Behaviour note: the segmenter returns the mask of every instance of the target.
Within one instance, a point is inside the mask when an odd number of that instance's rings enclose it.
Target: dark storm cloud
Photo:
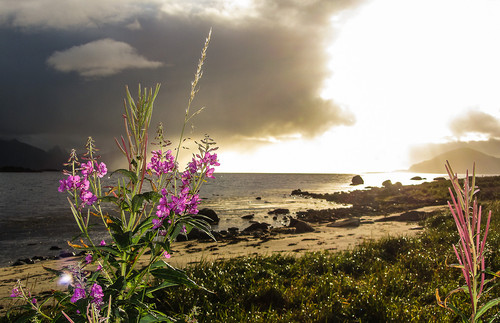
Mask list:
[[[475,109],[471,109],[463,115],[457,117],[450,122],[450,128],[454,135],[459,137],[471,133],[473,133],[485,135],[489,138],[500,138],[500,120],[491,115],[481,111]]]
[[[322,99],[319,94],[327,74],[325,46],[332,32],[329,20],[332,15],[350,6],[354,2],[310,1],[256,1],[254,6],[240,12],[223,1],[196,2],[128,1],[19,1],[0,0],[0,34],[3,40],[0,62],[3,74],[0,84],[1,109],[0,136],[26,138],[33,142],[47,140],[53,144],[74,145],[77,138],[93,135],[112,143],[112,137],[121,134],[121,116],[123,109],[124,86],[128,84],[134,95],[139,82],[147,86],[163,83],[157,102],[154,119],[165,122],[170,133],[177,131],[186,105],[189,88],[208,29],[213,28],[213,36],[209,49],[204,74],[194,108],[205,106],[206,110],[195,119],[195,127],[200,132],[206,132],[227,144],[250,138],[286,137],[296,135],[315,136],[336,125],[353,125],[354,119],[348,110],[331,101]]]

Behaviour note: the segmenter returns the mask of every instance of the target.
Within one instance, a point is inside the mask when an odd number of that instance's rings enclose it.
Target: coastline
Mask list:
[[[175,267],[188,269],[190,265],[200,262],[215,262],[219,260],[246,256],[269,255],[280,253],[300,256],[307,252],[324,251],[338,251],[349,250],[366,241],[375,240],[390,236],[416,236],[424,229],[414,221],[401,221],[396,218],[403,213],[399,212],[394,214],[364,217],[360,218],[360,225],[355,227],[332,227],[325,223],[311,223],[315,231],[303,233],[255,233],[241,234],[232,239],[223,239],[218,241],[208,240],[191,240],[173,243],[173,251],[169,263]],[[15,303],[9,297],[12,288],[18,279],[29,286],[35,294],[46,291],[61,289],[66,287],[58,285],[53,275],[43,268],[61,269],[80,259],[78,256],[59,260],[48,260],[26,265],[4,267],[0,267],[0,314],[4,312]],[[421,208],[414,211],[425,212],[432,212],[443,210],[447,207],[442,205]]]

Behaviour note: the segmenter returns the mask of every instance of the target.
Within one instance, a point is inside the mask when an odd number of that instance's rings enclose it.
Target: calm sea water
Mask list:
[[[290,196],[292,190],[299,189],[312,192],[325,193],[365,188],[369,186],[380,186],[383,181],[389,179],[394,183],[399,181],[405,184],[418,184],[422,181],[409,180],[416,174],[410,173],[383,173],[361,174],[366,183],[361,186],[350,186],[353,174],[238,174],[218,173],[216,179],[206,183],[201,192],[203,202],[200,208],[207,207],[215,210],[221,219],[219,225],[214,226],[213,230],[222,230],[232,227],[244,228],[250,224],[248,220],[241,219],[243,215],[254,214],[254,220],[266,222],[276,226],[281,226],[282,216],[275,220],[267,213],[277,208],[289,208],[292,216],[298,211],[304,211],[308,209],[321,209],[339,207],[333,203],[319,200]],[[69,209],[65,194],[57,192],[58,182],[63,176],[57,172],[43,172],[41,173],[0,173],[0,266],[4,266],[20,258],[27,258],[35,256],[52,256],[69,249],[66,242],[79,233]],[[104,232],[96,232],[96,236],[105,236]],[[438,175],[433,174],[426,177],[430,180]],[[52,246],[62,248],[57,250],[49,250]]]

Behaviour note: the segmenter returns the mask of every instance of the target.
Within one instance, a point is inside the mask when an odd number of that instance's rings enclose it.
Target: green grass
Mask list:
[[[198,264],[187,269],[192,279],[214,293],[208,293],[202,290],[173,289],[158,295],[158,307],[168,312],[189,314],[196,308],[196,318],[201,322],[426,322],[454,322],[457,318],[451,313],[436,304],[435,291],[439,290],[441,297],[464,283],[459,270],[447,266],[456,261],[450,244],[459,240],[450,214],[444,212],[425,221],[426,231],[420,236],[412,238],[407,237],[387,238],[379,241],[366,243],[349,252],[330,252],[312,253],[299,257],[280,255],[239,258],[220,262]],[[488,244],[491,251],[487,263],[494,269],[500,269],[500,256],[495,251],[500,247],[499,222],[494,215]],[[460,293],[450,297],[453,304],[467,311],[467,295]],[[491,202],[483,206],[487,209],[493,208],[493,214],[500,214],[500,202]],[[497,297],[500,290],[496,288],[483,299]],[[496,313],[494,308],[489,315]]]

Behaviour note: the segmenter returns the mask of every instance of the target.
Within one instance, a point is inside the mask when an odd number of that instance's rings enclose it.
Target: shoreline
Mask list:
[[[424,229],[414,221],[409,222],[396,219],[405,212],[399,212],[388,215],[368,216],[360,217],[360,225],[355,227],[332,227],[325,223],[309,223],[316,231],[301,233],[257,233],[240,234],[232,239],[224,239],[219,241],[201,240],[191,240],[173,243],[172,258],[168,259],[170,264],[178,268],[185,268],[202,261],[214,262],[230,258],[261,255],[266,256],[278,253],[295,255],[299,256],[309,252],[322,251],[326,250],[333,251],[351,250],[356,246],[366,241],[376,240],[390,236],[416,236]],[[35,293],[66,288],[58,285],[53,275],[43,268],[61,269],[82,258],[72,257],[59,260],[47,260],[25,265],[16,266],[0,267],[0,315],[13,305],[13,300],[8,298],[16,280],[21,279]],[[414,211],[429,213],[446,209],[445,205],[420,208]]]

